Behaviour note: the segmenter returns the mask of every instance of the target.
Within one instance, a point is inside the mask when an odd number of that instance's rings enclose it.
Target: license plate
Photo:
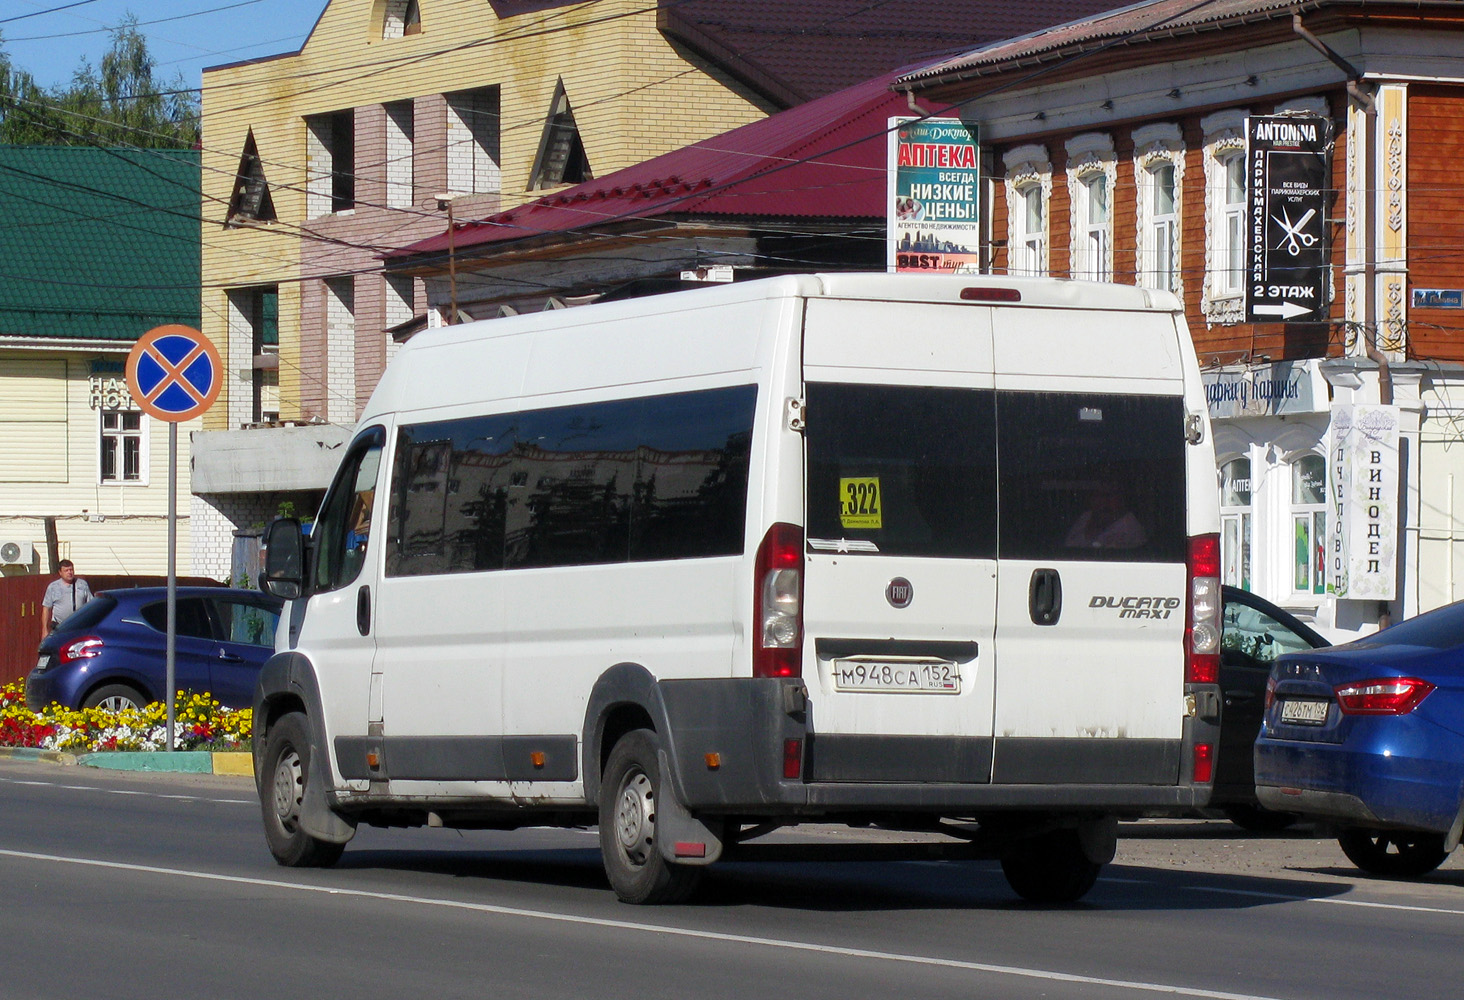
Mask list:
[[[867,692],[960,694],[960,673],[955,662],[838,659],[833,661],[832,672],[835,689],[840,691]]]
[[[50,654],[45,654],[38,657],[37,668],[43,669],[47,667],[50,663],[51,658]]]
[[[1325,723],[1331,702],[1318,700],[1284,700],[1281,707],[1281,718],[1282,722],[1312,725],[1319,725]]]

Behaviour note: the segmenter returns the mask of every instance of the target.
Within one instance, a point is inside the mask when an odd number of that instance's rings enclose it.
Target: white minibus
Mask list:
[[[1206,804],[1219,724],[1218,498],[1203,388],[1179,300],[1162,290],[1044,279],[839,273],[789,276],[428,330],[402,348],[371,397],[308,537],[294,520],[275,521],[268,531],[264,589],[291,600],[255,695],[255,766],[268,845],[282,865],[332,864],[359,824],[472,828],[598,825],[605,870],[620,899],[658,903],[686,898],[709,863],[757,855],[762,834],[802,821],[946,832],[954,856],[999,857],[1010,886],[1027,900],[1079,899],[1113,855],[1118,817]]]

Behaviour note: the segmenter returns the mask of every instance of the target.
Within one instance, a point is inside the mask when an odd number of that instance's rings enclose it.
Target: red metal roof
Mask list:
[[[885,215],[887,120],[892,116],[912,114],[904,96],[888,89],[897,73],[888,74],[611,174],[567,189],[481,221],[459,224],[452,239],[456,250],[669,215],[777,218],[878,218]],[[445,233],[386,254],[394,258],[447,250],[448,238]]]

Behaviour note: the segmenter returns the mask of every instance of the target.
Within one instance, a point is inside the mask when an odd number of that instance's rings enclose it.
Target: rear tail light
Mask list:
[[[788,779],[797,779],[801,776],[802,762],[802,752],[803,740],[795,738],[791,738],[784,741],[783,778]]]
[[[1206,784],[1211,782],[1213,775],[1213,744],[1201,743],[1194,746],[1193,767],[1193,782],[1197,784]]]
[[[1188,560],[1188,622],[1186,632],[1186,682],[1192,684],[1218,683],[1220,655],[1221,625],[1220,547],[1218,533],[1190,537]]]
[[[96,636],[87,636],[68,642],[58,650],[58,658],[60,663],[69,663],[79,659],[93,658],[99,655],[104,645],[103,640]]]
[[[1264,700],[1264,710],[1269,711],[1275,702],[1276,682],[1274,677],[1268,677],[1265,689]]]
[[[1340,686],[1334,689],[1341,712],[1350,715],[1401,715],[1410,713],[1435,689],[1435,685],[1422,679],[1408,677],[1371,679]]]
[[[755,565],[755,591],[754,599],[757,633],[753,654],[753,676],[758,677],[796,677],[801,675],[803,532],[800,527],[785,523],[775,523],[769,529],[758,549]]]

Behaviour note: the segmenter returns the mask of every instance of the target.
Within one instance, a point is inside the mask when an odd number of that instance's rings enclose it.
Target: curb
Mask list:
[[[171,753],[159,751],[135,752],[101,752],[80,754],[25,748],[0,748],[0,758],[43,761],[63,765],[78,765],[102,769],[153,772],[194,773],[253,777],[252,752],[175,751]]]

